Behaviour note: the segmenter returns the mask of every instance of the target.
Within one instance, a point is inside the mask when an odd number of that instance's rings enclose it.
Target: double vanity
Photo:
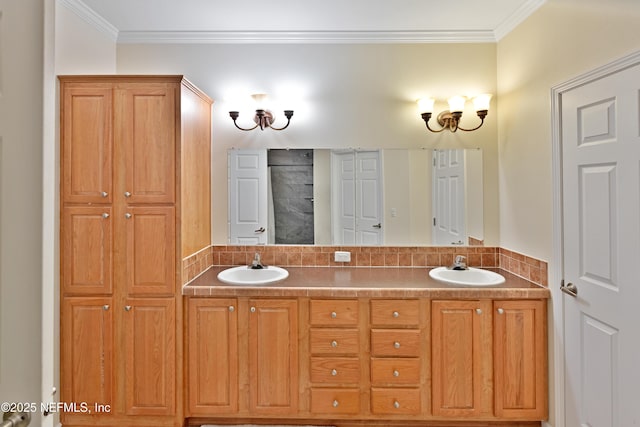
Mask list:
[[[183,287],[186,319],[185,333],[187,362],[185,416],[189,425],[235,423],[239,420],[257,423],[279,424],[421,426],[488,426],[537,426],[548,417],[546,309],[549,290],[498,269],[397,268],[299,267],[253,269],[243,266],[234,268],[212,267]]]

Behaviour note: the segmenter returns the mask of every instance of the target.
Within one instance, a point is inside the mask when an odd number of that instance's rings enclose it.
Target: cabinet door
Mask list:
[[[174,295],[176,288],[176,272],[175,221],[175,208],[166,206],[138,206],[136,207],[128,207],[125,214],[126,232],[126,272],[127,294],[132,295]]]
[[[492,338],[491,301],[432,301],[432,402],[433,414],[437,416],[473,417],[491,415],[493,411],[492,366]]]
[[[60,379],[62,387],[61,394],[61,402],[84,402],[92,409],[99,405],[111,407],[113,400],[113,313],[112,298],[69,297],[63,298],[61,314],[61,366]],[[82,417],[86,418],[87,414],[64,412],[61,415],[63,422],[67,423],[76,418]],[[107,412],[101,416],[110,416]],[[99,416],[94,413],[91,417]]]
[[[174,415],[176,406],[176,343],[175,298],[130,298],[125,301],[123,312],[125,337],[125,414],[130,415]]]
[[[118,159],[120,164],[124,164],[124,188],[118,190],[122,190],[129,203],[175,203],[176,163],[176,97],[177,85],[168,83],[126,84],[116,84],[114,110]]]
[[[495,396],[496,416],[501,418],[542,420],[547,418],[547,348],[546,325],[546,301],[536,300],[524,300],[520,301],[494,301],[494,308]]]
[[[188,346],[189,410],[192,415],[204,415],[220,413],[233,413],[238,411],[238,344],[237,301],[233,299],[203,298],[188,298]]]
[[[62,212],[61,249],[61,285],[64,294],[86,295],[91,294],[112,294],[112,246],[113,232],[111,210],[111,206],[106,206],[78,207],[65,207]]]
[[[297,413],[298,403],[298,313],[296,300],[252,299],[250,303],[249,324],[249,364],[250,386],[250,411],[254,413],[267,414],[292,414]]]
[[[62,201],[69,203],[112,203],[112,174],[113,158],[112,111],[112,84],[88,84],[76,83],[63,85],[61,116],[61,127]]]

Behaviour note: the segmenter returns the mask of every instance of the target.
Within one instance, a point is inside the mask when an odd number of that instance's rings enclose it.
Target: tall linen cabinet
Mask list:
[[[61,272],[60,401],[78,405],[67,407],[60,415],[64,425],[180,426],[183,419],[182,287],[183,279],[182,259],[210,247],[210,212],[211,99],[181,76],[60,76],[60,174],[61,180],[60,260]]]

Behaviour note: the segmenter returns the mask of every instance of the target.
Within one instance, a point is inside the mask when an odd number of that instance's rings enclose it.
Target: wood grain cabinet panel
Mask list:
[[[360,397],[360,390],[357,388],[311,388],[311,412],[315,414],[340,415],[356,415],[361,412]]]
[[[416,385],[420,384],[421,380],[420,376],[421,372],[421,360],[417,358],[372,358],[371,363],[371,384],[378,385],[386,384],[391,385],[404,385],[411,384]]]
[[[112,247],[113,237],[113,222],[111,205],[103,206],[71,206],[63,208],[61,222],[61,284],[62,292],[67,295],[88,295],[111,294],[113,290],[112,264],[113,260]]]
[[[249,319],[249,411],[256,414],[296,414],[298,409],[298,309],[297,300],[261,299],[254,299],[249,301],[250,308]]]
[[[312,299],[310,302],[310,324],[314,326],[356,326],[358,323],[358,317],[359,313],[357,300],[348,300],[332,299],[324,300]]]
[[[310,374],[311,382],[315,383],[332,384],[359,384],[360,380],[361,360],[356,357],[311,357],[310,364]]]
[[[419,357],[421,345],[421,334],[419,329],[371,329],[371,354],[375,357]]]
[[[399,415],[416,415],[421,413],[421,393],[419,388],[372,388],[371,403],[372,413],[376,414]]]
[[[112,374],[114,370],[113,361],[114,342],[113,321],[113,299],[109,297],[98,298],[80,297],[67,297],[62,299],[61,316],[61,351],[65,356],[61,362],[61,377],[66,380],[62,383],[62,394],[66,398],[65,402],[85,402],[93,408],[95,404],[112,406],[115,391]],[[60,419],[65,423],[73,423],[77,418],[93,419],[110,415],[93,413],[89,418],[85,415],[71,412],[63,412]]]
[[[321,355],[358,355],[360,350],[359,333],[358,329],[337,329],[329,328],[323,329],[315,328],[311,328],[310,333],[310,346],[312,354]]]
[[[238,321],[237,300],[233,299],[203,298],[188,298],[188,359],[189,363],[188,376],[188,393],[189,411],[191,415],[204,415],[224,413],[234,413],[238,411]]]
[[[175,298],[131,298],[126,300],[123,314],[125,330],[125,412],[129,415],[170,415],[175,412],[176,400],[176,347]]]
[[[494,346],[495,408],[497,417],[511,419],[544,419],[548,416],[547,371],[546,301],[536,300],[522,300],[520,301],[494,301]]]
[[[72,203],[111,203],[113,199],[113,98],[111,83],[68,83],[61,94],[61,108],[64,113],[61,118],[61,162],[63,166],[61,170],[61,200]]]
[[[420,304],[419,300],[371,300],[371,326],[378,326],[382,325],[386,326],[418,326],[420,322]]]
[[[464,418],[469,418],[493,415],[492,343],[492,334],[491,301],[451,301],[432,301],[432,409],[433,415]]]

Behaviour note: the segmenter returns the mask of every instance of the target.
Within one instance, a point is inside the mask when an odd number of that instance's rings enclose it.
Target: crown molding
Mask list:
[[[145,44],[156,43],[169,44],[173,43],[180,44],[216,43],[237,44],[247,43],[255,44],[300,43],[364,43],[492,43],[496,41],[493,31],[347,31],[153,31],[133,32],[121,31],[118,36],[118,43],[137,44]]]
[[[545,3],[546,3],[546,0],[530,0],[525,3],[497,27],[494,31],[495,41],[499,41],[514,29]]]
[[[115,27],[92,9],[88,7],[85,3],[80,0],[57,0],[57,4],[61,5],[69,10],[73,12],[90,25],[110,38],[112,41],[117,42],[119,32],[117,28]]]

